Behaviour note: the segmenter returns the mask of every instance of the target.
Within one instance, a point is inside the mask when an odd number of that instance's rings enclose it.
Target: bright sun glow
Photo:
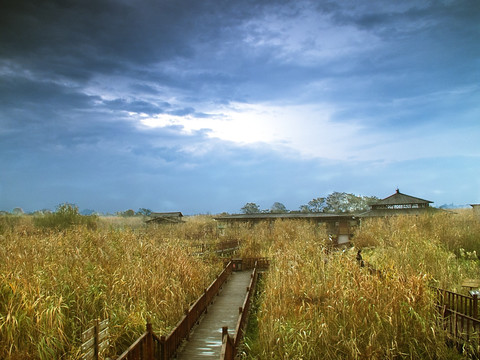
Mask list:
[[[151,128],[178,127],[179,131],[188,134],[203,130],[207,136],[244,145],[246,144],[263,143],[275,146],[288,147],[307,157],[319,157],[335,159],[346,159],[353,145],[349,139],[361,130],[356,124],[335,123],[330,120],[333,110],[326,106],[281,106],[241,104],[237,103],[225,108],[205,112],[211,114],[210,118],[192,116],[194,115],[180,116],[168,114],[158,114],[152,117],[143,117],[139,114],[134,115],[142,125]]]

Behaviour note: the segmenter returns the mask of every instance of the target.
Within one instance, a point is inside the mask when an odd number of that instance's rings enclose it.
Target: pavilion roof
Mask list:
[[[393,205],[414,204],[428,204],[433,202],[431,201],[412,196],[401,193],[397,188],[396,193],[373,204],[372,203],[372,207],[374,207],[378,205]]]

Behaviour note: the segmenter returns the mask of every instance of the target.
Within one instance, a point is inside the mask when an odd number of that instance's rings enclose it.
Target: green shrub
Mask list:
[[[0,218],[0,234],[6,233],[7,229],[12,230],[20,221],[20,216],[10,215],[11,214],[7,214],[5,215],[1,215]]]
[[[80,214],[77,205],[65,203],[57,206],[56,212],[50,214],[46,214],[35,217],[34,222],[35,226],[43,228],[63,230],[75,225],[83,225],[90,229],[97,229],[97,216],[95,215],[84,216]]]

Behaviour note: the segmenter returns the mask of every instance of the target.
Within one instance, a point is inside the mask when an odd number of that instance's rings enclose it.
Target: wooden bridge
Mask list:
[[[269,264],[267,259],[235,259],[229,262],[221,274],[212,283],[190,308],[168,336],[159,336],[154,333],[151,325],[147,324],[146,332],[135,341],[117,360],[168,360],[174,357],[178,359],[220,359],[233,360],[236,353],[246,325],[250,305],[255,289],[259,269],[265,269]]]
[[[246,271],[233,272],[212,305],[210,305],[207,312],[200,321],[199,325],[193,328],[188,340],[179,350],[177,357],[179,360],[212,359],[220,359],[222,344],[222,328],[227,326],[230,335],[235,336],[235,331],[239,315],[239,308],[242,308],[247,288],[251,280],[252,270],[244,270]]]
[[[205,359],[233,360],[241,342],[255,288],[259,270],[269,267],[269,261],[264,258],[254,258],[250,259],[232,259],[221,273],[190,308],[172,331],[167,336],[159,336],[153,332],[151,324],[147,324],[146,332],[137,339],[117,360],[132,360]],[[432,288],[437,294],[437,305],[447,336],[447,342],[462,348],[467,346],[477,359],[480,352],[480,340],[479,297],[477,293],[467,296],[441,289]],[[97,336],[87,342],[85,348],[88,352],[81,358],[85,360],[96,360],[102,345],[102,326],[98,324],[92,328]],[[382,276],[381,272],[366,264],[371,273]]]

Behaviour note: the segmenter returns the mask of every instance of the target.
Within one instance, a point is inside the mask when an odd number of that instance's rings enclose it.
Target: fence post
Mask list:
[[[153,333],[152,326],[151,322],[146,324],[146,328],[147,336],[145,342],[145,354],[146,360],[154,360],[153,356],[154,352],[153,343]]]
[[[204,291],[205,305],[205,314],[208,313],[208,309],[209,303],[207,296],[207,290],[205,287]]]
[[[478,296],[477,294],[473,294],[473,308],[472,317],[476,319],[478,318]]]
[[[160,338],[160,359],[163,360],[167,360],[166,347],[166,338],[163,334]]]
[[[98,360],[99,358],[99,319],[97,319],[95,320],[94,329],[94,359]]]
[[[185,309],[184,312],[186,319],[186,338],[187,342],[189,340],[190,330],[191,330],[190,323],[190,317],[191,317],[189,309]]]

